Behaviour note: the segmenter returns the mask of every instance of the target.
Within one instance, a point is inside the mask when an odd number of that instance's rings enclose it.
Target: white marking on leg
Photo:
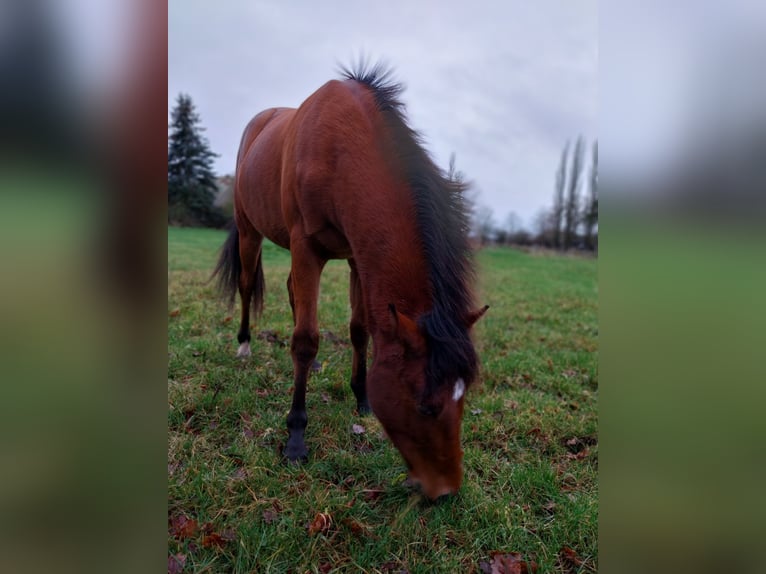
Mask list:
[[[250,356],[251,354],[250,344],[249,341],[244,341],[240,346],[236,355],[238,358],[242,358]]]
[[[454,387],[452,399],[456,402],[463,396],[465,389],[465,385],[463,379],[459,378],[456,382]]]

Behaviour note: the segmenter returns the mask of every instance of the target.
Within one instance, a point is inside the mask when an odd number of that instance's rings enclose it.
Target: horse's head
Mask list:
[[[425,495],[432,499],[457,492],[462,482],[462,465],[463,453],[460,442],[460,435],[465,393],[476,373],[475,354],[467,332],[476,320],[486,311],[486,307],[465,317],[460,323],[463,334],[461,346],[471,348],[451,349],[449,342],[435,340],[424,327],[391,306],[391,328],[383,344],[375,352],[375,359],[368,377],[367,390],[372,409],[408,466],[410,478],[420,485]],[[444,357],[444,349],[438,345],[445,345],[450,356]]]

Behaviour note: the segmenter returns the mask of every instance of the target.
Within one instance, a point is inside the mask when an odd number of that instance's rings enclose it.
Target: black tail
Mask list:
[[[220,256],[211,278],[217,277],[217,285],[219,292],[223,298],[227,299],[230,306],[234,306],[234,300],[239,288],[240,277],[242,270],[239,247],[239,233],[236,225],[232,223],[228,236],[221,250]],[[258,253],[252,295],[253,312],[256,318],[262,314],[265,289],[265,284],[260,253]]]

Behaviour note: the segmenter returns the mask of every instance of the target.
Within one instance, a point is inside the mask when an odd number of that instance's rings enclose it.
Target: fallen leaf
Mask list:
[[[177,554],[168,556],[168,574],[180,574],[183,570],[186,560],[186,555],[179,553]]]
[[[567,458],[572,459],[581,460],[585,458],[589,455],[589,450],[587,447],[582,450],[576,453],[568,453],[566,454]]]
[[[583,571],[583,566],[585,571],[593,572],[595,571],[592,565],[586,564],[586,561],[579,557],[577,553],[569,547],[565,546],[560,549],[558,560],[559,569],[566,574],[574,574]]]
[[[366,534],[368,528],[361,523],[351,518],[347,518],[342,521],[351,531],[354,535]]]
[[[265,340],[270,343],[279,345],[280,346],[286,346],[286,341],[281,337],[279,333],[273,330],[265,330],[258,333],[257,338],[260,339]]]
[[[167,465],[168,476],[171,477],[175,475],[177,471],[181,468],[182,464],[180,461],[173,461]]]
[[[489,574],[534,574],[537,570],[537,564],[533,561],[527,562],[521,559],[521,554],[516,552],[492,552],[489,564]],[[487,563],[484,562],[479,564],[482,572],[486,572],[485,568]]]
[[[180,308],[176,308],[169,312],[169,316],[171,317],[175,317],[179,315],[180,315]]]
[[[325,513],[319,512],[315,517],[309,526],[308,530],[309,534],[313,536],[318,533],[324,533],[328,531],[332,525],[332,518],[329,513]]]
[[[209,548],[215,546],[222,549],[226,542],[224,538],[217,533],[213,532],[205,536],[202,541],[203,546]]]
[[[243,431],[243,435],[247,438],[249,439],[253,439],[254,437],[254,433],[251,428],[247,427],[244,427]]]
[[[482,413],[483,411],[482,409],[478,408],[477,409],[473,409],[470,411],[472,415],[478,415]]]
[[[366,431],[365,427],[361,425],[357,424],[353,424],[352,427],[352,432],[355,434],[364,434]]]
[[[272,524],[278,517],[277,513],[270,510],[264,510],[262,514],[263,519],[266,524]]]
[[[399,563],[392,560],[382,563],[380,569],[383,572],[389,572],[393,574],[408,574],[408,571]]]
[[[228,323],[233,320],[232,316],[227,316],[223,318],[222,323]]]
[[[372,501],[378,499],[382,495],[384,491],[380,489],[364,489],[362,493],[363,498],[368,501]]]
[[[179,539],[192,538],[196,535],[198,527],[197,521],[193,519],[190,519],[183,514],[173,519],[171,523],[171,531],[174,537]]]
[[[226,528],[221,534],[221,538],[226,541],[231,541],[236,540],[236,535],[233,529],[231,528]]]

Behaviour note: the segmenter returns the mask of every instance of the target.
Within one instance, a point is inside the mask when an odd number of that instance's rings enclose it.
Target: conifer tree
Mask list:
[[[180,93],[171,114],[170,133],[168,139],[168,222],[187,225],[220,226],[225,218],[213,204],[217,191],[216,178],[213,169],[213,159],[218,156],[210,150],[208,142],[202,135],[203,128],[190,96]]]

